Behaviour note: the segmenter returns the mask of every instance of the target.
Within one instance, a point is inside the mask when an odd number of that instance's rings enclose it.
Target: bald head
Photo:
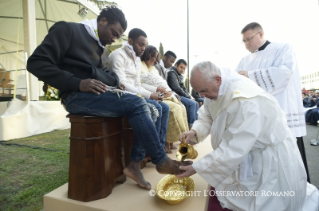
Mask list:
[[[203,62],[201,62],[197,64],[192,68],[191,73],[190,83],[194,90],[200,94],[203,98],[205,97],[213,100],[217,99],[220,85],[221,85],[221,76],[220,69],[215,65],[211,62],[207,61]]]

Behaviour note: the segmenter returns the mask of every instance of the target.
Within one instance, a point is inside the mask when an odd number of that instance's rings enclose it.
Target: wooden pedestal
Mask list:
[[[123,174],[122,153],[122,118],[110,118],[90,116],[74,115],[68,115],[71,123],[70,140],[70,159],[68,193],[68,198],[86,202],[99,199],[104,198],[111,194],[113,188],[116,182],[125,182],[127,177]]]

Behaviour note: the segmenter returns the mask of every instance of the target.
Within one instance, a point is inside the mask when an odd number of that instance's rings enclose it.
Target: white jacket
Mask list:
[[[145,98],[150,98],[151,92],[142,87],[140,80],[140,76],[139,71],[136,66],[133,58],[134,58],[130,53],[129,49],[127,47],[123,46],[123,47],[118,49],[114,51],[110,54],[108,63],[109,69],[113,71],[117,74],[119,78],[119,82],[123,84],[124,85],[126,90],[134,93],[142,95]]]

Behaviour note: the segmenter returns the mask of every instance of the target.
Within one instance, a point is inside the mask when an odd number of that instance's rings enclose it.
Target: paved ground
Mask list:
[[[307,136],[304,137],[304,143],[306,151],[307,162],[308,164],[308,168],[310,176],[311,183],[316,186],[319,187],[319,145],[315,146],[310,145],[310,140],[315,139],[317,135],[318,129],[318,127],[316,126],[311,125],[307,125]]]

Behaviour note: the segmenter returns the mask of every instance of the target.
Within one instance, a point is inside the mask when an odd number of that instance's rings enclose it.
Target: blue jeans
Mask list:
[[[160,140],[161,143],[163,148],[165,147],[167,130],[169,117],[169,112],[170,110],[168,105],[163,102],[159,103],[155,100],[146,99],[145,98],[146,102],[153,104],[156,107],[159,112],[159,116],[155,124]]]
[[[136,161],[143,161],[146,152],[151,158],[154,165],[161,164],[165,161],[167,156],[161,144],[155,127],[150,116],[150,111],[144,99],[134,95],[128,94],[124,94],[119,98],[117,94],[109,92],[102,93],[98,95],[86,92],[73,92],[67,96],[67,97],[64,101],[67,111],[72,114],[90,115],[108,117],[117,117],[128,116],[130,124],[135,134],[135,138],[131,152],[131,160]],[[144,149],[144,154],[142,153]]]
[[[198,115],[197,112],[199,108],[199,106],[197,102],[191,99],[181,96],[180,95],[181,101],[184,105],[186,109],[187,113],[188,124],[191,126],[192,126],[194,122],[198,119]]]

